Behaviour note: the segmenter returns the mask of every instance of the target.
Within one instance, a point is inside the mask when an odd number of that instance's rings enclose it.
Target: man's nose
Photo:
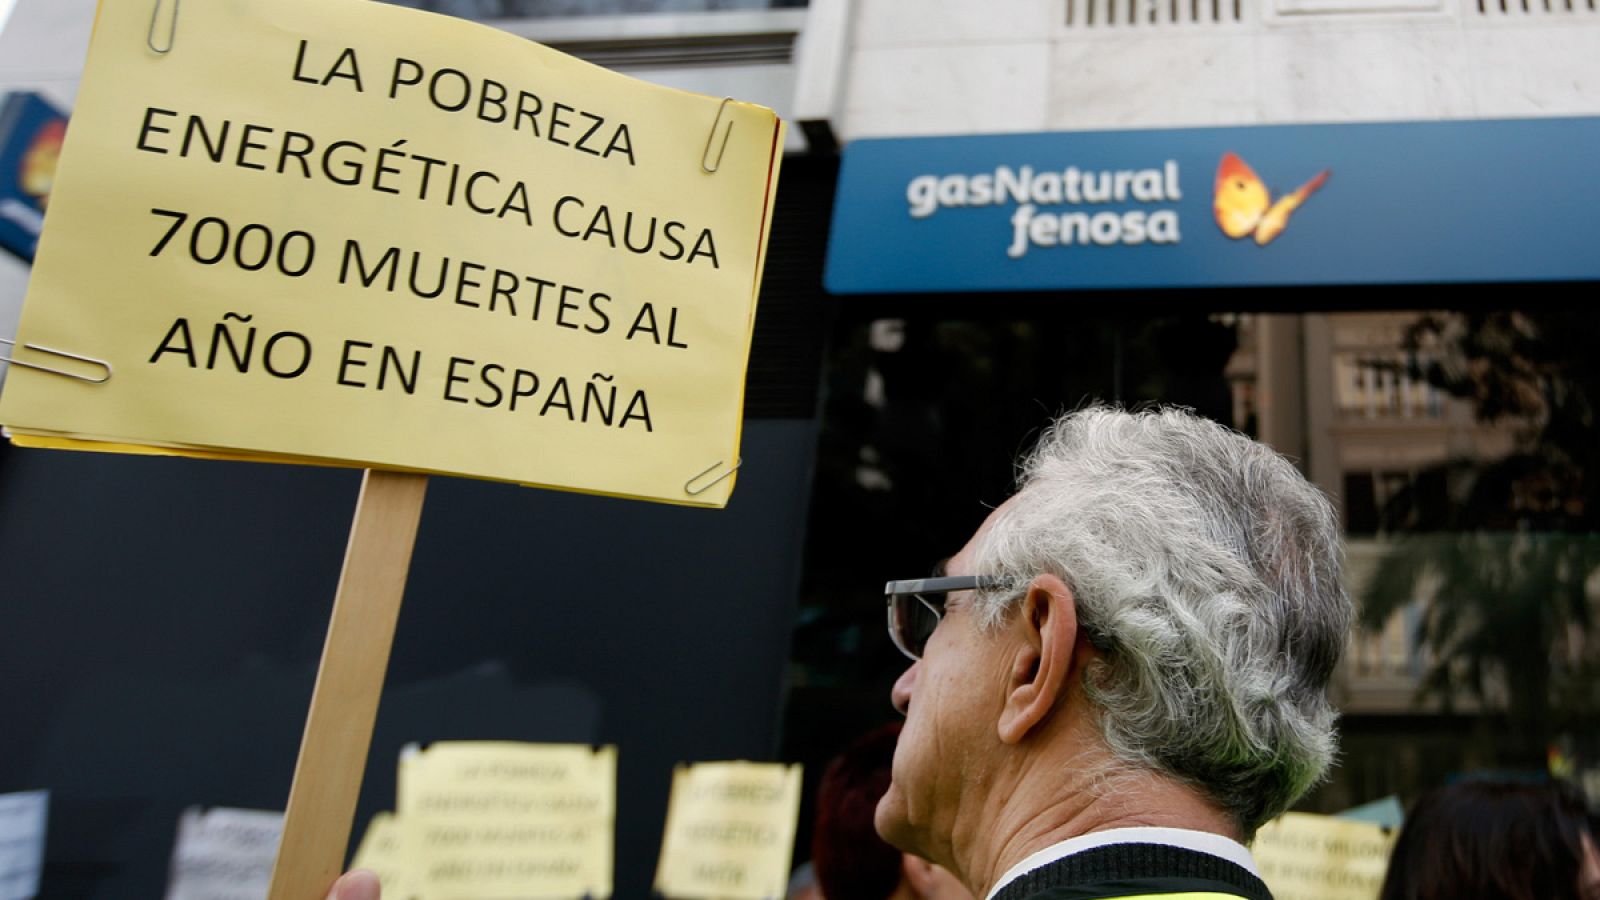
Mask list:
[[[915,662],[902,673],[893,685],[891,692],[891,702],[895,709],[904,717],[908,712],[912,691],[920,664],[920,660]]]

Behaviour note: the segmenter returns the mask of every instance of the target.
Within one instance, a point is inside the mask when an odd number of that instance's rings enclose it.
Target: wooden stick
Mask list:
[[[342,869],[427,484],[427,476],[368,470],[364,477],[286,811],[282,841],[272,877],[269,900],[322,900]]]

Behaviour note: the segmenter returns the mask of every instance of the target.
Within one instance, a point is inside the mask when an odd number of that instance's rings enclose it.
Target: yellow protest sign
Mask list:
[[[383,896],[389,900],[407,900],[416,896],[409,875],[410,869],[403,851],[399,826],[395,816],[389,812],[379,812],[373,816],[353,858],[351,868],[367,869],[378,875],[382,888]]]
[[[700,763],[675,770],[655,888],[663,896],[685,900],[777,900],[785,895],[798,813],[801,785],[801,766],[744,762]]]
[[[612,891],[616,748],[488,742],[448,742],[402,756],[399,773],[397,820],[405,866],[400,878],[417,896],[431,900],[509,900],[513,898],[606,898]]]
[[[232,0],[226,3],[102,3],[21,321],[16,359],[100,379],[108,370],[51,353],[48,347],[106,362],[111,377],[98,384],[14,366],[0,401],[0,420],[19,444],[350,465],[470,476],[697,505],[724,506],[738,449],[744,374],[784,130],[771,110],[642,83],[482,25],[364,0]]]
[[[1265,882],[1278,900],[1375,900],[1381,887],[1394,837],[1375,824],[1306,813],[1285,813],[1259,829],[1251,849]]]

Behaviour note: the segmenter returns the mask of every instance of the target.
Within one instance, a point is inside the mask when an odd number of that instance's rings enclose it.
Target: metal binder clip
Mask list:
[[[103,384],[112,377],[112,367],[110,363],[103,360],[30,343],[21,345],[26,349],[49,355],[78,361],[100,367],[105,372],[101,378],[93,378],[85,375],[0,355],[0,360],[17,366],[59,375],[92,384]],[[15,347],[16,342],[0,338],[0,343]]]
[[[157,46],[156,40],[157,26],[161,19],[161,10],[167,0],[155,0],[154,7],[147,36],[147,45],[153,52],[164,55],[172,49],[174,43],[178,18],[180,0],[171,0],[171,7],[170,20],[166,30],[165,47]]]
[[[729,477],[742,466],[742,459],[739,459],[732,467],[715,478],[699,486],[695,486],[696,482],[708,475],[722,465],[722,461],[718,461],[686,482],[684,488],[686,493],[692,496],[698,496]]]
[[[701,163],[703,171],[707,173],[713,173],[718,172],[734,122],[730,119],[715,161],[708,166],[707,162],[718,125],[721,123],[726,106],[733,100],[729,97],[724,97],[719,106],[717,115],[712,124],[703,154]]]

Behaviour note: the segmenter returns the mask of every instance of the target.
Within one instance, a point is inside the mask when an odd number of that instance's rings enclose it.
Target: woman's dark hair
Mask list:
[[[1584,857],[1583,839],[1589,828],[1584,798],[1574,788],[1561,782],[1531,783],[1471,780],[1436,789],[1420,797],[1410,810],[1392,854],[1379,900],[1579,900],[1578,881]]]
[[[883,900],[894,892],[901,878],[901,853],[883,841],[874,830],[875,807],[890,785],[892,758],[901,723],[895,722],[860,737],[830,763],[819,784],[815,827],[812,844],[812,861],[819,887],[827,900]]]

